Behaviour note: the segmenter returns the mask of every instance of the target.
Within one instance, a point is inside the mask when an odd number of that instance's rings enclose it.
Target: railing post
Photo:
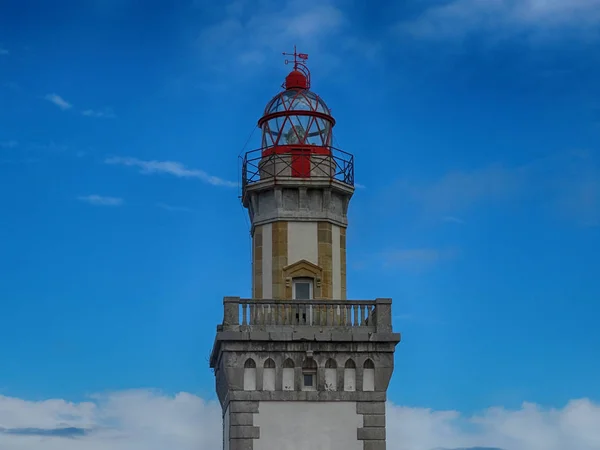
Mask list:
[[[240,297],[225,297],[223,301],[224,307],[224,311],[223,326],[234,326],[239,325],[239,311]]]
[[[376,328],[377,332],[392,332],[392,314],[391,309],[392,303],[392,299],[388,298],[376,298],[375,315],[375,320]]]

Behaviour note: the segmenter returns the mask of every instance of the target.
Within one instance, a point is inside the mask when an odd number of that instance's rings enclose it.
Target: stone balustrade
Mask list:
[[[223,329],[236,330],[280,330],[284,328],[313,327],[338,329],[356,328],[367,331],[388,333],[392,331],[391,308],[391,299],[361,300],[280,300],[242,299],[238,297],[225,297],[224,302],[224,312]]]

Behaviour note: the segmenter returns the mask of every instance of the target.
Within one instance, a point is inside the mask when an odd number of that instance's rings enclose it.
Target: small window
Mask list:
[[[304,374],[304,386],[307,387],[313,387],[313,375],[311,374]]]
[[[302,373],[303,377],[302,390],[307,391],[312,391],[316,390],[316,380],[315,378],[317,374],[317,363],[311,358],[307,358],[303,363],[302,369]]]
[[[297,278],[293,280],[293,299],[298,300],[311,300],[313,297],[313,279],[309,278]]]

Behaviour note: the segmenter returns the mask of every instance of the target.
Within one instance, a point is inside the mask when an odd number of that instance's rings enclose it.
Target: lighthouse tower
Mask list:
[[[292,57],[293,70],[287,76],[280,92],[268,103],[258,124],[262,132],[262,146],[245,154],[242,173],[242,201],[250,216],[252,241],[252,300],[225,296],[223,322],[218,327],[210,361],[216,380],[216,390],[223,409],[223,438],[225,450],[386,450],[385,405],[387,388],[393,371],[394,351],[401,335],[392,332],[391,300],[384,298],[372,300],[346,300],[346,235],[348,204],[354,192],[354,156],[332,146],[332,133],[335,121],[327,104],[311,90],[311,76],[306,64],[308,56],[294,50]]]

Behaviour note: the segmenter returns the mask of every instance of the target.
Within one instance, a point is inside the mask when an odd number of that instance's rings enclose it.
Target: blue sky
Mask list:
[[[407,450],[483,445],[521,449],[592,449],[600,440],[594,428],[572,417],[600,417],[598,374],[600,271],[600,4],[599,0],[316,1],[235,0],[218,5],[207,1],[66,0],[53,2],[4,0],[0,8],[0,288],[2,300],[0,336],[0,427],[47,429],[59,423],[95,426],[109,409],[126,429],[125,408],[177,409],[179,427],[214,410],[213,378],[207,360],[225,295],[250,296],[250,243],[246,214],[238,202],[239,153],[260,146],[256,122],[288,72],[280,53],[294,47],[309,54],[314,89],[328,103],[337,121],[335,133],[338,146],[355,155],[357,182],[361,185],[351,203],[348,236],[348,295],[352,298],[394,297],[395,329],[403,333],[388,398],[395,406],[387,419],[405,423],[397,440],[411,443]],[[170,448],[208,448],[220,439],[210,425],[200,441],[163,442]],[[40,422],[2,423],[16,408],[32,408]],[[503,423],[532,421],[520,435]],[[561,431],[551,443],[543,441],[562,419]],[[90,448],[102,447],[96,437],[85,438]],[[63,406],[80,419],[64,419]],[[44,438],[44,442],[50,450],[58,438]],[[23,437],[0,433],[0,441]]]

